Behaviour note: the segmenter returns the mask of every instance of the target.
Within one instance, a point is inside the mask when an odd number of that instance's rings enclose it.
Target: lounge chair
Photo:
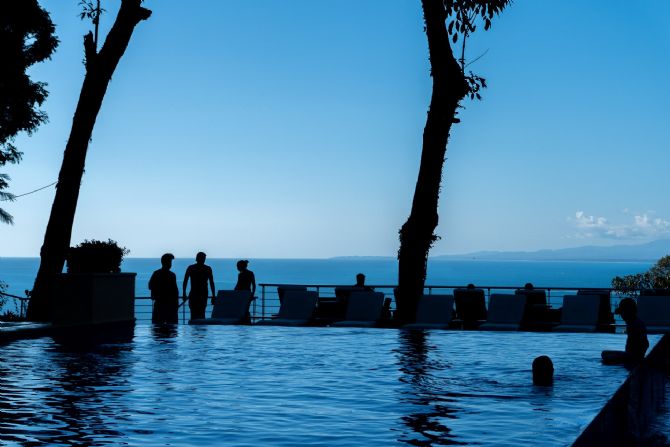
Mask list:
[[[415,323],[404,325],[403,327],[409,329],[447,329],[453,317],[454,307],[454,295],[422,295],[418,305]]]
[[[197,325],[220,325],[243,324],[248,322],[248,317],[249,305],[253,299],[250,291],[220,290],[214,300],[211,316],[211,318],[199,319],[191,319],[188,324]]]
[[[381,316],[384,298],[384,294],[380,292],[364,291],[352,291],[349,297],[345,319],[346,320],[334,323],[331,326],[344,327],[375,327]]]
[[[486,323],[481,325],[479,329],[486,330],[519,330],[521,324],[523,319],[526,306],[526,296],[522,294],[508,295],[510,294],[492,294],[489,299],[488,316]]]
[[[612,326],[615,321],[611,306],[610,291],[609,289],[581,289],[577,291],[577,295],[596,295],[600,297],[599,315],[598,322],[600,328],[608,328],[614,331],[614,326]]]
[[[288,291],[305,291],[307,290],[306,286],[298,285],[288,285],[284,284],[286,285],[281,285],[277,286],[277,291],[278,297],[280,304],[282,303],[284,294]]]
[[[318,299],[318,293],[314,291],[290,290],[286,290],[284,294],[280,309],[278,315],[274,318],[268,320],[258,321],[258,325],[295,326],[303,326],[309,324],[312,320]]]
[[[458,288],[454,290],[454,295],[456,311],[456,318],[462,322],[464,328],[468,328],[477,327],[479,324],[487,319],[487,313],[484,290],[479,288]]]
[[[561,323],[553,330],[563,332],[594,332],[598,329],[600,312],[601,297],[598,295],[577,294],[579,295],[565,295],[563,298],[562,314]]]
[[[666,333],[670,332],[670,296],[648,295],[641,295],[637,298],[638,316],[645,324],[649,333]]]

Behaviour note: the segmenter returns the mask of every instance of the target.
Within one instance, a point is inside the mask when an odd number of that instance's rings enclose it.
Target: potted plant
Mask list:
[[[121,247],[111,239],[107,241],[87,240],[69,250],[67,258],[67,272],[59,276],[53,311],[54,322],[58,324],[90,324],[134,322],[135,281],[136,273],[121,273],[120,268],[123,258],[130,252],[125,247]]]

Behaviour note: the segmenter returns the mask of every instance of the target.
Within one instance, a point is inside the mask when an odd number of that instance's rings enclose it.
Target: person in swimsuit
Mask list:
[[[256,288],[255,274],[248,269],[249,260],[239,260],[236,265],[239,272],[238,277],[237,283],[235,286],[234,290],[245,290],[250,291],[252,298],[255,294]]]
[[[207,304],[208,290],[208,282],[211,289],[213,301],[215,294],[215,289],[212,270],[209,266],[205,265],[206,254],[200,251],[196,256],[196,263],[189,266],[186,270],[183,283],[183,299],[186,300],[187,296],[186,292],[188,283],[190,278],[191,286],[188,296],[191,319],[201,319],[205,318],[205,309]]]

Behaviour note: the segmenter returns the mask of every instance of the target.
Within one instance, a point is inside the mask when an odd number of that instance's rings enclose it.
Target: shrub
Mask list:
[[[119,247],[116,241],[109,239],[107,242],[95,240],[86,240],[75,247],[70,248],[67,258],[67,269],[68,273],[116,273],[120,272],[120,267],[124,257],[129,254],[129,250],[124,247]]]
[[[618,276],[612,279],[612,287],[617,294],[629,296],[634,296],[638,294],[640,290],[649,289],[670,289],[670,255],[663,257],[653,266],[646,272],[637,274],[626,275],[622,277]]]

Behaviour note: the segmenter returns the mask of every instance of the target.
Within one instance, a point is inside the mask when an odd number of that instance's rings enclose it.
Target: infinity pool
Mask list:
[[[528,445],[569,446],[627,375],[625,368],[601,365],[598,355],[602,349],[623,347],[623,334],[564,334],[440,331],[422,332],[370,329],[185,326],[160,330],[147,326],[136,326],[132,342],[76,349],[47,338],[17,341],[4,346],[0,364],[0,444],[30,446],[44,445],[239,446],[312,446],[467,445],[508,446]],[[530,366],[535,355],[551,355],[556,371],[553,388],[532,387]]]

